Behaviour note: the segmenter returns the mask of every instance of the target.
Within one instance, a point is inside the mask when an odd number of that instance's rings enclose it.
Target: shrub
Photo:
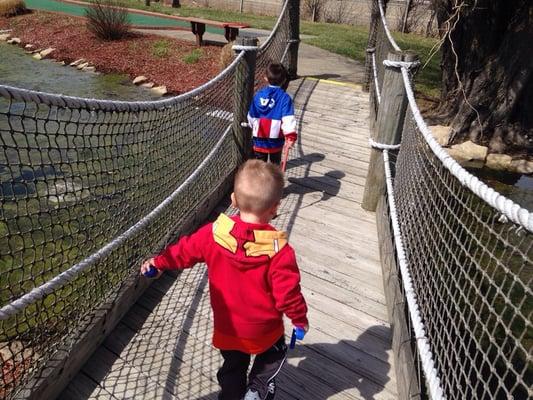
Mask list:
[[[167,57],[169,54],[171,43],[170,43],[166,40],[162,39],[164,40],[159,40],[153,43],[152,53],[155,57],[162,58]]]
[[[23,0],[0,0],[0,16],[7,17],[13,16],[24,13],[28,11]]]
[[[194,64],[198,62],[203,54],[201,50],[199,49],[195,49],[190,53],[188,54],[183,57],[183,61],[188,64]]]
[[[105,40],[118,40],[126,36],[130,32],[130,27],[127,10],[116,0],[93,0],[91,5],[86,9],[87,25],[88,29],[99,38]]]

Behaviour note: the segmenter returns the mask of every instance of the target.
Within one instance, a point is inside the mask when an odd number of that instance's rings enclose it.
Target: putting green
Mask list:
[[[31,9],[55,12],[60,12],[76,16],[85,16],[85,6],[53,0],[25,0],[26,6]],[[186,21],[177,20],[154,15],[149,15],[133,12],[128,13],[130,23],[135,26],[176,27],[181,27],[186,29],[190,29],[190,24]],[[223,29],[206,26],[206,31],[211,33],[224,35]]]

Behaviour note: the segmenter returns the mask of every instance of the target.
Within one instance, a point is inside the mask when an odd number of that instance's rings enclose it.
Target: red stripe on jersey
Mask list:
[[[259,123],[258,131],[257,133],[257,137],[262,138],[268,138],[270,137],[271,125],[271,120],[266,118],[260,118]]]

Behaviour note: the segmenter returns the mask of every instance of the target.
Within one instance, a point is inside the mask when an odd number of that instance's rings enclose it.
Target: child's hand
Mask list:
[[[148,275],[153,267],[155,270],[154,262],[154,258],[147,259],[149,260],[144,261],[142,265],[141,266],[140,273],[141,275],[151,277]],[[158,278],[162,275],[163,271],[161,270],[156,269],[157,272],[155,276],[152,276],[152,278]]]
[[[293,140],[289,140],[289,138],[286,142],[286,144],[287,150],[291,149],[294,145],[295,141]]]

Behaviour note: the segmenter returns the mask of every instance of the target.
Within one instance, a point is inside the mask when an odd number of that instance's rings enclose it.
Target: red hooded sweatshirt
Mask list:
[[[282,316],[284,313],[291,320],[294,326],[302,327],[307,325],[307,307],[300,288],[300,276],[293,249],[288,245],[285,233],[276,231],[270,224],[252,224],[243,222],[239,216],[228,217],[222,213],[214,223],[207,224],[191,235],[181,238],[178,242],[167,247],[154,261],[155,267],[161,270],[187,268],[201,262],[207,263],[210,291],[210,296],[214,319],[213,345],[222,350],[236,350],[251,354],[262,353],[272,346],[284,332]]]

